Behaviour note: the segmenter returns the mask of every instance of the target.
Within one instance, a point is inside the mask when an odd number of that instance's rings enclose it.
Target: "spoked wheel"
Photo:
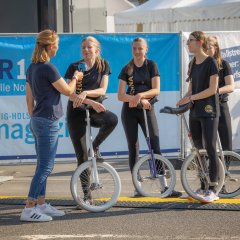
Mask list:
[[[79,166],[75,171],[71,178],[71,182],[70,186],[72,195],[77,204],[81,206],[85,210],[93,212],[99,212],[107,210],[115,204],[120,194],[121,188],[121,184],[119,176],[115,169],[107,163],[97,163],[97,167],[98,177],[99,181],[97,182],[93,180],[93,168],[92,161],[87,161]]]
[[[226,169],[225,176],[225,182],[222,189],[221,189],[219,193],[219,197],[224,198],[229,198],[238,196],[240,193],[240,155],[237,154],[237,153],[230,151],[223,151]]]
[[[175,186],[176,180],[176,175],[175,170],[173,166],[169,160],[160,155],[154,154],[155,160],[155,164],[152,164],[151,155],[147,155],[139,159],[139,161],[135,164],[132,175],[134,185],[137,190],[142,196],[149,197],[162,197],[160,198],[166,197],[171,194]],[[155,171],[157,174],[153,175],[151,169],[152,171],[155,165]],[[163,187],[165,186],[167,185],[167,188]]]
[[[208,177],[209,173],[210,172],[204,172],[199,165],[196,153],[193,153],[187,157],[183,163],[181,170],[181,179],[183,187],[187,194],[193,198],[197,200],[202,200],[201,195],[199,195],[199,191],[201,188],[201,184],[203,184],[207,189],[208,187],[205,178],[206,174]],[[221,189],[224,183],[225,176],[224,172],[224,168],[222,163],[220,159],[219,160],[219,178],[218,185],[216,188],[217,195]],[[200,152],[201,158],[205,158],[205,164],[209,164],[206,162],[209,161],[206,157],[206,152],[202,152],[201,154]]]

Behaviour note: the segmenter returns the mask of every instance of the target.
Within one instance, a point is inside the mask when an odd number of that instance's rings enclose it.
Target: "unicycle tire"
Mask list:
[[[196,153],[191,153],[184,161],[181,170],[181,181],[184,189],[187,194],[191,197],[197,200],[202,201],[202,196],[196,191],[201,188],[201,184],[204,174],[197,161],[197,157]],[[225,178],[224,167],[220,159],[218,157],[219,163],[219,179],[218,184],[216,187],[216,194],[218,194],[222,188],[224,181]],[[206,156],[206,152],[200,152],[201,157],[202,157]]]
[[[107,163],[96,163],[99,181],[98,183],[94,182],[93,173],[93,166],[92,161],[87,161],[80,165],[75,171],[72,176],[70,186],[72,196],[75,201],[81,208],[91,212],[101,212],[106,210],[112,207],[117,201],[121,191],[121,182],[118,174],[112,166]]]
[[[151,156],[152,155],[148,154],[139,159],[136,163],[133,169],[132,176],[133,183],[136,189],[140,195],[147,197],[157,197],[162,198],[166,197],[171,194],[175,186],[176,182],[176,175],[175,170],[172,164],[169,160],[162,156],[157,154],[154,154],[155,160],[155,165],[162,166],[164,169],[164,173],[160,174],[160,172],[157,176],[153,177],[151,173],[149,162],[149,161],[153,161],[151,160]],[[161,181],[159,180],[164,176],[167,182],[167,189],[163,189],[161,185]]]
[[[240,195],[240,155],[234,152],[230,151],[223,151],[224,158],[225,162],[226,169],[225,176],[225,180],[223,188],[220,190],[219,195],[220,198],[232,198],[237,196]]]

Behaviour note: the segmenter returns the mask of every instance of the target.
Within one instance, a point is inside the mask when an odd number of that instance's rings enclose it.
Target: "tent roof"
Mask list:
[[[135,8],[134,8],[120,12],[114,15],[116,20],[116,23],[123,24],[139,23],[157,21],[163,21],[167,22],[172,20],[171,8],[175,6],[176,4],[181,2],[183,0],[151,0],[147,2]]]
[[[240,0],[184,0],[180,2],[175,6],[174,11],[173,21],[182,21],[195,20],[214,19],[231,18],[236,17],[240,17]]]
[[[234,17],[240,17],[240,0],[151,0],[135,8],[124,11],[115,14],[115,24],[134,24],[141,23],[164,22],[182,21],[195,20],[212,19]]]

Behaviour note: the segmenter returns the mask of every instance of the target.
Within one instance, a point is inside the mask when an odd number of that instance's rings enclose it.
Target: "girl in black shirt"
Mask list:
[[[147,117],[149,126],[150,140],[154,153],[160,154],[159,131],[157,121],[154,110],[154,106],[149,103],[150,99],[158,95],[160,91],[160,75],[156,63],[146,58],[147,46],[145,39],[141,38],[135,38],[132,44],[132,50],[133,58],[121,71],[119,77],[118,99],[123,102],[122,112],[121,117],[128,144],[129,156],[129,162],[131,173],[135,163],[138,159],[139,150],[138,135],[138,124],[140,125],[146,137],[146,131],[144,121],[143,110],[136,108],[137,104],[141,102],[143,106],[147,111]],[[174,191],[171,196],[178,197],[182,193]],[[137,197],[138,193],[135,189],[134,195]],[[126,90],[127,85],[128,86],[127,93]]]
[[[202,202],[212,202],[219,199],[215,192],[215,188],[218,183],[218,173],[219,169],[218,162],[218,158],[216,148],[217,131],[219,118],[219,109],[218,86],[218,70],[216,60],[206,54],[207,48],[207,40],[205,34],[199,31],[195,31],[190,34],[187,44],[190,52],[194,54],[194,57],[190,64],[189,77],[188,79],[189,83],[189,88],[184,97],[177,104],[177,106],[185,104],[191,101],[194,101],[194,105],[190,111],[190,116],[189,121],[190,129],[195,146],[199,149],[205,148],[209,158],[209,170],[210,184],[209,189],[205,189],[203,182],[201,188],[197,192],[202,196]],[[202,146],[204,142],[205,147]]]
[[[228,93],[229,93],[233,92],[234,88],[234,81],[231,68],[228,62],[223,59],[222,58],[220,49],[219,44],[216,37],[215,36],[211,36],[207,38],[208,44],[208,55],[215,58],[217,62],[219,71],[219,95],[220,109],[220,113],[218,129],[219,135],[221,142],[223,150],[232,150],[232,132],[231,119],[228,104]]]
[[[90,110],[91,126],[100,128],[98,133],[93,142],[94,154],[98,161],[103,161],[99,151],[99,145],[107,138],[117,125],[118,120],[115,114],[107,110],[103,104],[95,101],[98,97],[106,94],[108,83],[108,77],[111,73],[108,63],[100,57],[100,44],[94,37],[90,36],[82,40],[81,47],[82,47],[81,51],[84,58],[77,62],[70,64],[64,78],[71,79],[74,74],[79,71],[83,71],[83,77],[82,81],[78,82],[75,93],[71,95],[67,109],[67,120],[69,132],[72,141],[79,165],[88,159],[88,155],[86,141],[86,110],[79,107],[83,104],[87,104],[93,106]],[[85,190],[85,197],[86,201],[90,199],[89,193]]]

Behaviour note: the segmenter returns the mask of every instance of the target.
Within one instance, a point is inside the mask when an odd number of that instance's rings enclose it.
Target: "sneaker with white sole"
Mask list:
[[[205,194],[206,192],[207,191],[201,188],[200,188],[195,191],[195,192],[198,197],[203,197]],[[187,198],[190,200],[197,200],[195,199],[191,196],[189,194]]]
[[[206,191],[206,192],[204,196],[202,196],[202,199],[200,201],[204,203],[209,203],[213,202],[217,200],[219,200],[219,198],[214,191],[210,190]]]
[[[37,204],[37,208],[40,212],[49,216],[55,216],[53,217],[64,216],[65,214],[65,212],[57,209],[49,204],[45,203],[46,204],[38,205]]]
[[[33,208],[27,208],[25,207],[22,212],[20,218],[21,221],[36,222],[47,222],[52,220],[52,217],[44,214],[43,213],[39,211],[39,209],[35,207]]]

